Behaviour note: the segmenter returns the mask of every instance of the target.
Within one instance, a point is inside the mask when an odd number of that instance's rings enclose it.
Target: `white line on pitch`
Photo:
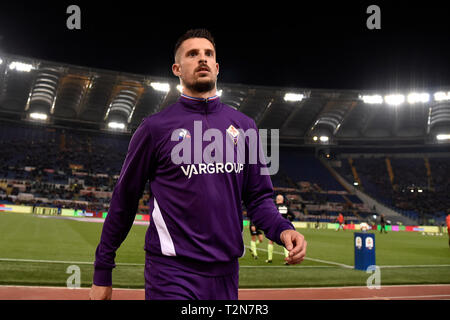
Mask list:
[[[240,265],[240,268],[281,268],[286,270],[289,269],[286,265],[281,266],[261,265],[257,265],[253,266],[249,265]],[[334,268],[336,267],[330,266],[304,266],[298,265],[300,266],[296,266],[296,268]]]
[[[1,261],[8,262],[19,262],[42,263],[67,264],[94,265],[94,262],[72,261],[45,260],[22,259],[4,258],[0,258],[0,263]],[[381,268],[411,268],[444,267],[450,267],[450,264],[445,264],[441,265],[396,265],[378,266]],[[307,259],[313,261],[334,265],[346,268],[349,268],[353,269],[353,266],[349,266],[347,265],[329,261],[311,258],[305,257],[305,261]],[[240,268],[286,268],[286,266],[257,266],[241,265]],[[145,266],[145,264],[131,263],[116,263],[116,266]],[[304,268],[331,268],[331,266],[298,266]],[[273,251],[277,254],[284,255],[284,253]],[[268,250],[262,249],[257,249],[262,251],[266,251]]]
[[[320,262],[322,263],[336,265],[345,268],[350,269],[354,269],[354,267],[349,265],[343,264],[338,263],[324,260],[312,258],[305,257],[304,259],[307,260],[315,261],[316,262]]]
[[[324,260],[306,257],[303,259],[308,260],[318,262],[326,264],[334,265],[339,266],[345,268],[352,269],[355,267],[348,265],[339,263],[331,261]],[[284,253],[282,252],[274,251],[273,253],[281,255],[285,256],[284,255]],[[268,250],[266,249],[259,248],[256,250],[268,252]],[[246,245],[245,247],[247,248],[251,248],[250,247]]]
[[[367,289],[367,286],[339,286],[337,287],[308,287],[276,288],[239,288],[239,291],[293,291],[316,290],[321,290],[325,289],[330,290],[355,289]],[[417,287],[450,287],[450,284],[415,284],[411,285],[385,285],[381,288],[389,288],[410,287],[408,288]],[[61,286],[37,286],[29,285],[31,286],[19,285],[0,285],[0,289],[3,288],[33,288],[56,289],[68,289],[67,287]],[[135,289],[125,288],[116,288],[113,290],[145,290],[137,288]],[[89,290],[90,288],[86,287],[76,288]],[[381,296],[376,298],[382,298]],[[353,300],[351,298],[347,300]],[[363,297],[358,299],[364,299]],[[449,296],[448,294],[444,296]],[[430,297],[429,295],[425,297]],[[345,300],[344,298],[340,300]]]
[[[10,262],[20,262],[41,263],[64,264],[72,264],[89,265],[93,265],[93,262],[70,261],[47,260],[42,260],[22,259],[21,259],[0,258],[0,263],[1,261]],[[286,269],[286,266],[250,266],[242,265],[241,268],[282,268]],[[123,263],[116,263],[116,266],[145,266],[145,264]],[[331,266],[301,266],[299,267],[306,268],[331,268]]]
[[[450,265],[448,264],[444,264],[442,265],[391,265],[384,266],[382,265],[378,267],[382,268],[418,268],[435,267],[450,267]]]
[[[43,260],[23,259],[16,259],[4,258],[0,258],[0,261],[11,262],[25,262],[44,263],[65,264],[70,264],[93,265],[94,263],[95,262],[90,262],[72,261],[68,261],[48,260]],[[116,263],[117,266],[144,266],[145,264],[124,263]]]

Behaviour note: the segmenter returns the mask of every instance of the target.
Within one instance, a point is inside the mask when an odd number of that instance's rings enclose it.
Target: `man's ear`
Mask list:
[[[172,66],[172,71],[175,76],[179,77],[181,74],[180,68],[180,64],[174,63]]]
[[[219,63],[216,63],[217,75],[219,74]]]

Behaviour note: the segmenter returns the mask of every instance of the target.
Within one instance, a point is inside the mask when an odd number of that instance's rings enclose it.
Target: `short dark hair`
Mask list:
[[[216,49],[214,39],[211,33],[206,29],[190,29],[178,39],[175,45],[174,52],[174,57],[176,57],[176,54],[179,48],[184,41],[191,38],[204,38],[208,40],[212,43],[215,51]]]

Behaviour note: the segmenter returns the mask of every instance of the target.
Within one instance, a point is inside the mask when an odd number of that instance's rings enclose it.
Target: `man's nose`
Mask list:
[[[199,64],[202,64],[207,63],[206,55],[205,53],[201,53],[198,55],[199,59]]]

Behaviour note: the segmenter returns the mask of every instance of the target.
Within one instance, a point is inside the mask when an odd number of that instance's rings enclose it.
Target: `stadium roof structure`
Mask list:
[[[391,92],[298,88],[268,87],[226,83],[221,83],[219,78],[218,88],[221,93],[221,101],[253,118],[260,129],[279,129],[280,144],[291,145],[335,145],[397,142],[401,144],[416,144],[420,145],[437,143],[436,135],[450,133],[450,91],[449,87],[435,88],[420,88],[419,92],[428,92],[430,98],[421,99],[422,95],[408,96],[409,92],[394,92],[404,97],[387,97]],[[0,55],[0,118],[7,119],[41,121],[30,118],[31,113],[47,114],[46,123],[57,125],[98,130],[108,130],[108,122],[125,123],[124,132],[129,134],[135,130],[145,116],[158,112],[177,100],[180,94],[177,89],[178,79],[125,73],[91,68],[10,55]]]

